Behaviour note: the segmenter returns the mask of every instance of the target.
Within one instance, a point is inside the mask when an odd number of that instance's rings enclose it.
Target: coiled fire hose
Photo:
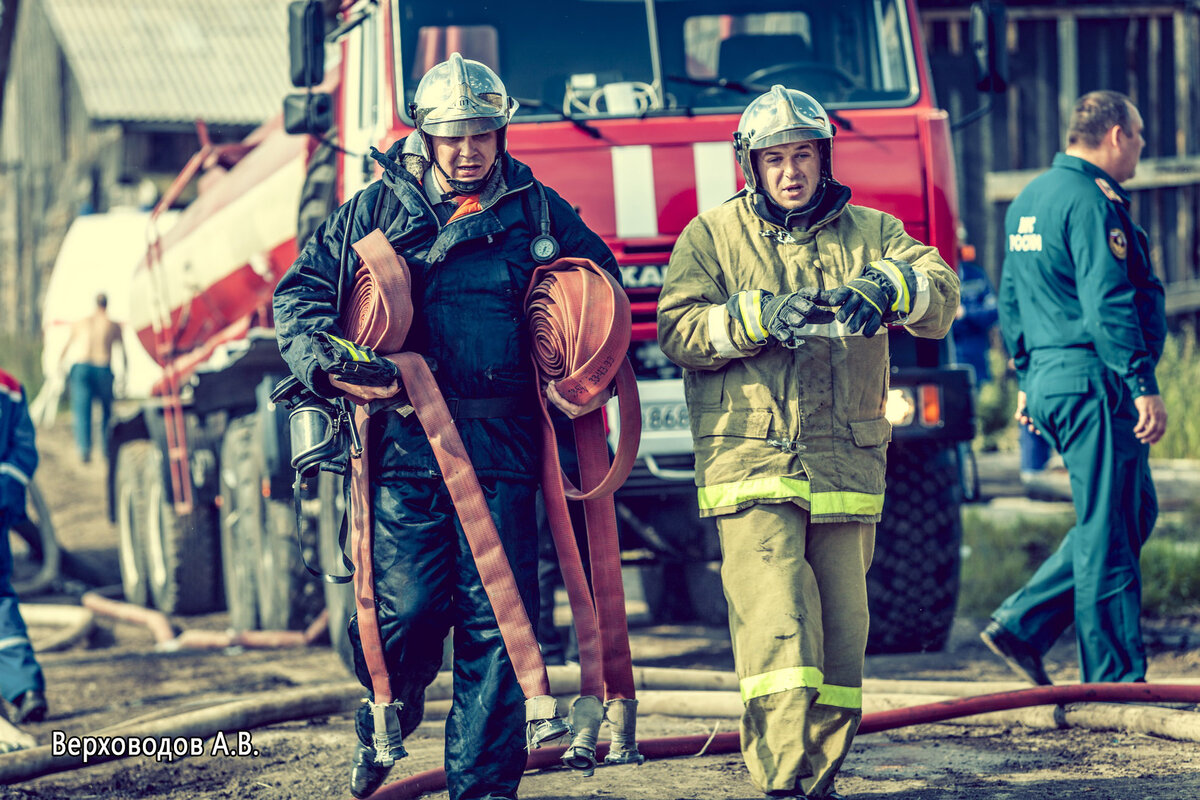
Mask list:
[[[562,472],[554,429],[544,396],[541,403],[543,436],[543,496],[579,642],[581,669],[581,691],[570,707],[572,744],[560,755],[564,764],[592,775],[598,754],[596,742],[601,722],[607,717],[613,741],[605,757],[606,763],[641,763],[636,741],[636,707],[613,492],[627,479],[636,456],[641,424],[636,382],[627,354],[632,324],[628,299],[618,282],[594,263],[585,259],[563,258],[536,269],[525,301],[538,384],[552,380],[563,399],[583,406],[615,385],[620,408],[620,432],[614,460],[610,467],[602,410],[594,411],[573,421],[581,487],[576,489]],[[567,505],[567,498],[583,502],[592,580],[590,592]]]
[[[417,354],[400,352],[412,318],[411,283],[408,269],[381,232],[375,231],[353,245],[361,260],[342,328],[351,340],[391,359],[397,366],[408,397],[427,436],[462,525],[511,662],[526,699],[527,741],[531,749],[569,733],[567,723],[558,715],[541,652],[480,487],[450,413],[425,360]],[[603,424],[597,413],[583,423],[590,445],[580,459],[587,481],[597,484],[591,491],[574,493],[584,501],[587,520],[599,519],[593,557],[597,591],[605,594],[599,617],[592,602],[581,603],[579,586],[587,587],[580,568],[568,570],[583,629],[579,641],[587,641],[589,670],[595,671],[596,656],[616,659],[620,666],[605,671],[604,682],[615,696],[611,718],[624,720],[614,759],[638,760],[633,737],[633,694],[630,659],[611,496],[605,512],[597,497],[623,482],[632,465],[640,423],[631,368],[615,369],[629,344],[629,303],[613,279],[605,275],[610,317],[607,330],[591,324],[602,316],[588,304],[602,308],[603,293],[593,291],[598,270],[591,264],[592,277],[564,295],[550,292],[559,302],[546,301],[543,306],[570,310],[574,324],[565,363],[572,370],[563,383],[564,397],[580,404],[607,387],[615,371],[619,376],[619,393],[631,400],[633,419],[623,423],[631,440],[618,447],[617,465],[623,465],[624,476],[613,470],[604,479],[597,476],[607,468],[595,451],[603,445]],[[399,727],[399,705],[391,690],[375,608],[371,547],[372,523],[370,500],[368,410],[360,405],[354,419],[362,449],[351,463],[351,547],[356,568],[354,582],[359,631],[375,698],[370,704],[377,763],[388,765],[404,755]],[[598,698],[600,682],[589,672],[590,699],[575,700],[570,720],[576,738],[564,762],[590,775],[595,764],[595,737],[604,716]],[[607,634],[602,646],[587,625],[594,619],[602,619]],[[556,491],[546,491],[547,499],[567,518],[565,502]],[[575,541],[568,522],[564,533],[559,525],[554,539]],[[552,488],[562,487],[556,448]],[[557,266],[587,273],[586,261]],[[564,280],[549,280],[555,286],[571,285]],[[574,370],[580,360],[587,370]]]

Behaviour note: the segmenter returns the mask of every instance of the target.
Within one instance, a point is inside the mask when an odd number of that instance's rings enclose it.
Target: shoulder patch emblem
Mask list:
[[[1124,200],[1108,182],[1104,178],[1096,177],[1095,182],[1102,192],[1109,200],[1124,205]]]
[[[1115,258],[1119,260],[1125,260],[1127,253],[1127,242],[1124,232],[1119,228],[1112,228],[1108,233],[1108,245]]]

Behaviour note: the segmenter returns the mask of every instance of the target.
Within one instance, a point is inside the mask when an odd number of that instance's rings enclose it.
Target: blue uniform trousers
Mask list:
[[[14,518],[10,510],[0,510],[0,694],[9,701],[14,701],[27,691],[35,689],[41,691],[45,688],[44,676],[34,654],[20,610],[18,597],[11,584],[13,562],[9,537],[9,527]]]
[[[443,640],[453,626],[454,666],[452,707],[445,723],[445,763],[450,800],[514,800],[526,764],[524,698],[449,493],[439,477],[374,487],[374,520],[373,559],[378,617],[393,694],[406,705],[401,713],[401,731],[406,737],[422,720],[424,690],[436,676],[443,658]],[[480,483],[530,620],[537,618],[538,590],[537,569],[536,484],[480,477]],[[370,673],[363,659],[356,617],[350,627],[358,678],[367,687],[371,687]],[[371,727],[365,704],[356,717],[359,740],[369,744]]]
[[[1077,520],[1057,551],[1043,563],[1030,580],[999,607],[992,617],[1014,634],[1045,654],[1071,622],[1075,623],[1082,682],[1143,681],[1146,671],[1146,656],[1140,628],[1141,595],[1140,550],[1153,528],[1157,514],[1157,501],[1148,462],[1149,447],[1137,441],[1132,431],[1138,417],[1130,392],[1120,377],[1104,366],[1094,351],[1086,348],[1035,349],[1025,380],[1029,414],[1062,456],[1069,474]]]

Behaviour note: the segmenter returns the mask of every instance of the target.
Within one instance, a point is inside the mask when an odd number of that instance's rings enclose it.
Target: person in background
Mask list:
[[[1166,336],[1164,289],[1151,267],[1147,237],[1129,214],[1130,195],[1120,184],[1133,178],[1145,141],[1142,115],[1126,95],[1111,91],[1095,91],[1077,99],[1070,121],[1065,151],[1056,155],[1050,169],[1032,181],[1009,206],[1005,221],[1007,250],[1000,285],[1000,326],[1019,378],[1018,421],[1045,434],[1062,456],[1071,481],[1076,520],[1060,546],[1023,586],[997,607],[980,638],[1018,673],[1035,684],[1050,684],[1041,658],[1068,627],[1074,623],[1082,682],[1143,681],[1148,663],[1140,627],[1141,598],[1140,550],[1157,520],[1157,500],[1149,465],[1149,449],[1166,432],[1167,414],[1154,373]]]
[[[25,513],[26,489],[38,462],[34,427],[28,411],[24,388],[10,373],[0,369],[0,694],[13,705],[17,723],[42,721],[47,713],[43,672],[35,656],[19,606],[19,600],[12,583],[13,561],[8,529]]]
[[[68,383],[75,438],[82,461],[86,463],[90,461],[93,443],[92,426],[92,409],[95,402],[99,402],[101,411],[100,424],[101,438],[105,435],[110,421],[114,394],[114,377],[112,362],[114,347],[120,347],[123,368],[127,366],[119,325],[110,319],[107,312],[107,296],[102,293],[95,297],[96,307],[94,313],[75,323],[60,357],[60,365],[65,366],[72,347],[78,342],[82,343],[83,357],[69,368]]]
[[[659,343],[665,355],[684,369],[685,393],[694,439],[700,514],[716,519],[722,551],[722,577],[744,712],[741,723],[742,753],[754,785],[770,798],[840,799],[833,785],[862,717],[862,678],[868,627],[866,579],[883,504],[886,452],[892,429],[885,415],[889,368],[888,322],[904,326],[917,337],[941,338],[949,331],[959,302],[959,278],[936,252],[907,235],[899,218],[849,203],[851,190],[833,178],[831,118],[810,95],[778,85],[749,103],[733,138],[746,189],[689,222],[672,253],[658,308]]]
[[[998,320],[996,295],[986,273],[976,262],[976,251],[973,245],[965,244],[960,249],[959,275],[961,284],[960,302],[952,330],[958,360],[974,368],[976,389],[991,380],[991,372],[989,355],[991,346],[991,333]]]

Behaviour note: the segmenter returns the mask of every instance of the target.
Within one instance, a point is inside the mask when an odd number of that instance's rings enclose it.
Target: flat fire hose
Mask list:
[[[581,690],[570,715],[575,740],[563,755],[563,762],[590,775],[595,762],[596,734],[603,718],[608,717],[614,740],[605,761],[609,763],[641,762],[635,741],[636,701],[624,598],[613,492],[627,479],[636,456],[641,424],[636,382],[627,354],[632,326],[628,298],[616,280],[587,259],[564,258],[536,269],[526,299],[535,371],[540,382],[553,379],[560,395],[573,404],[584,405],[615,383],[620,411],[619,442],[610,468],[603,415],[599,409],[573,421],[580,471],[580,488],[574,487],[562,472],[553,425],[543,396],[543,496],[573,615],[580,650]],[[567,498],[583,502],[593,585],[589,588],[567,506]],[[599,709],[601,696],[606,700],[603,712]]]

